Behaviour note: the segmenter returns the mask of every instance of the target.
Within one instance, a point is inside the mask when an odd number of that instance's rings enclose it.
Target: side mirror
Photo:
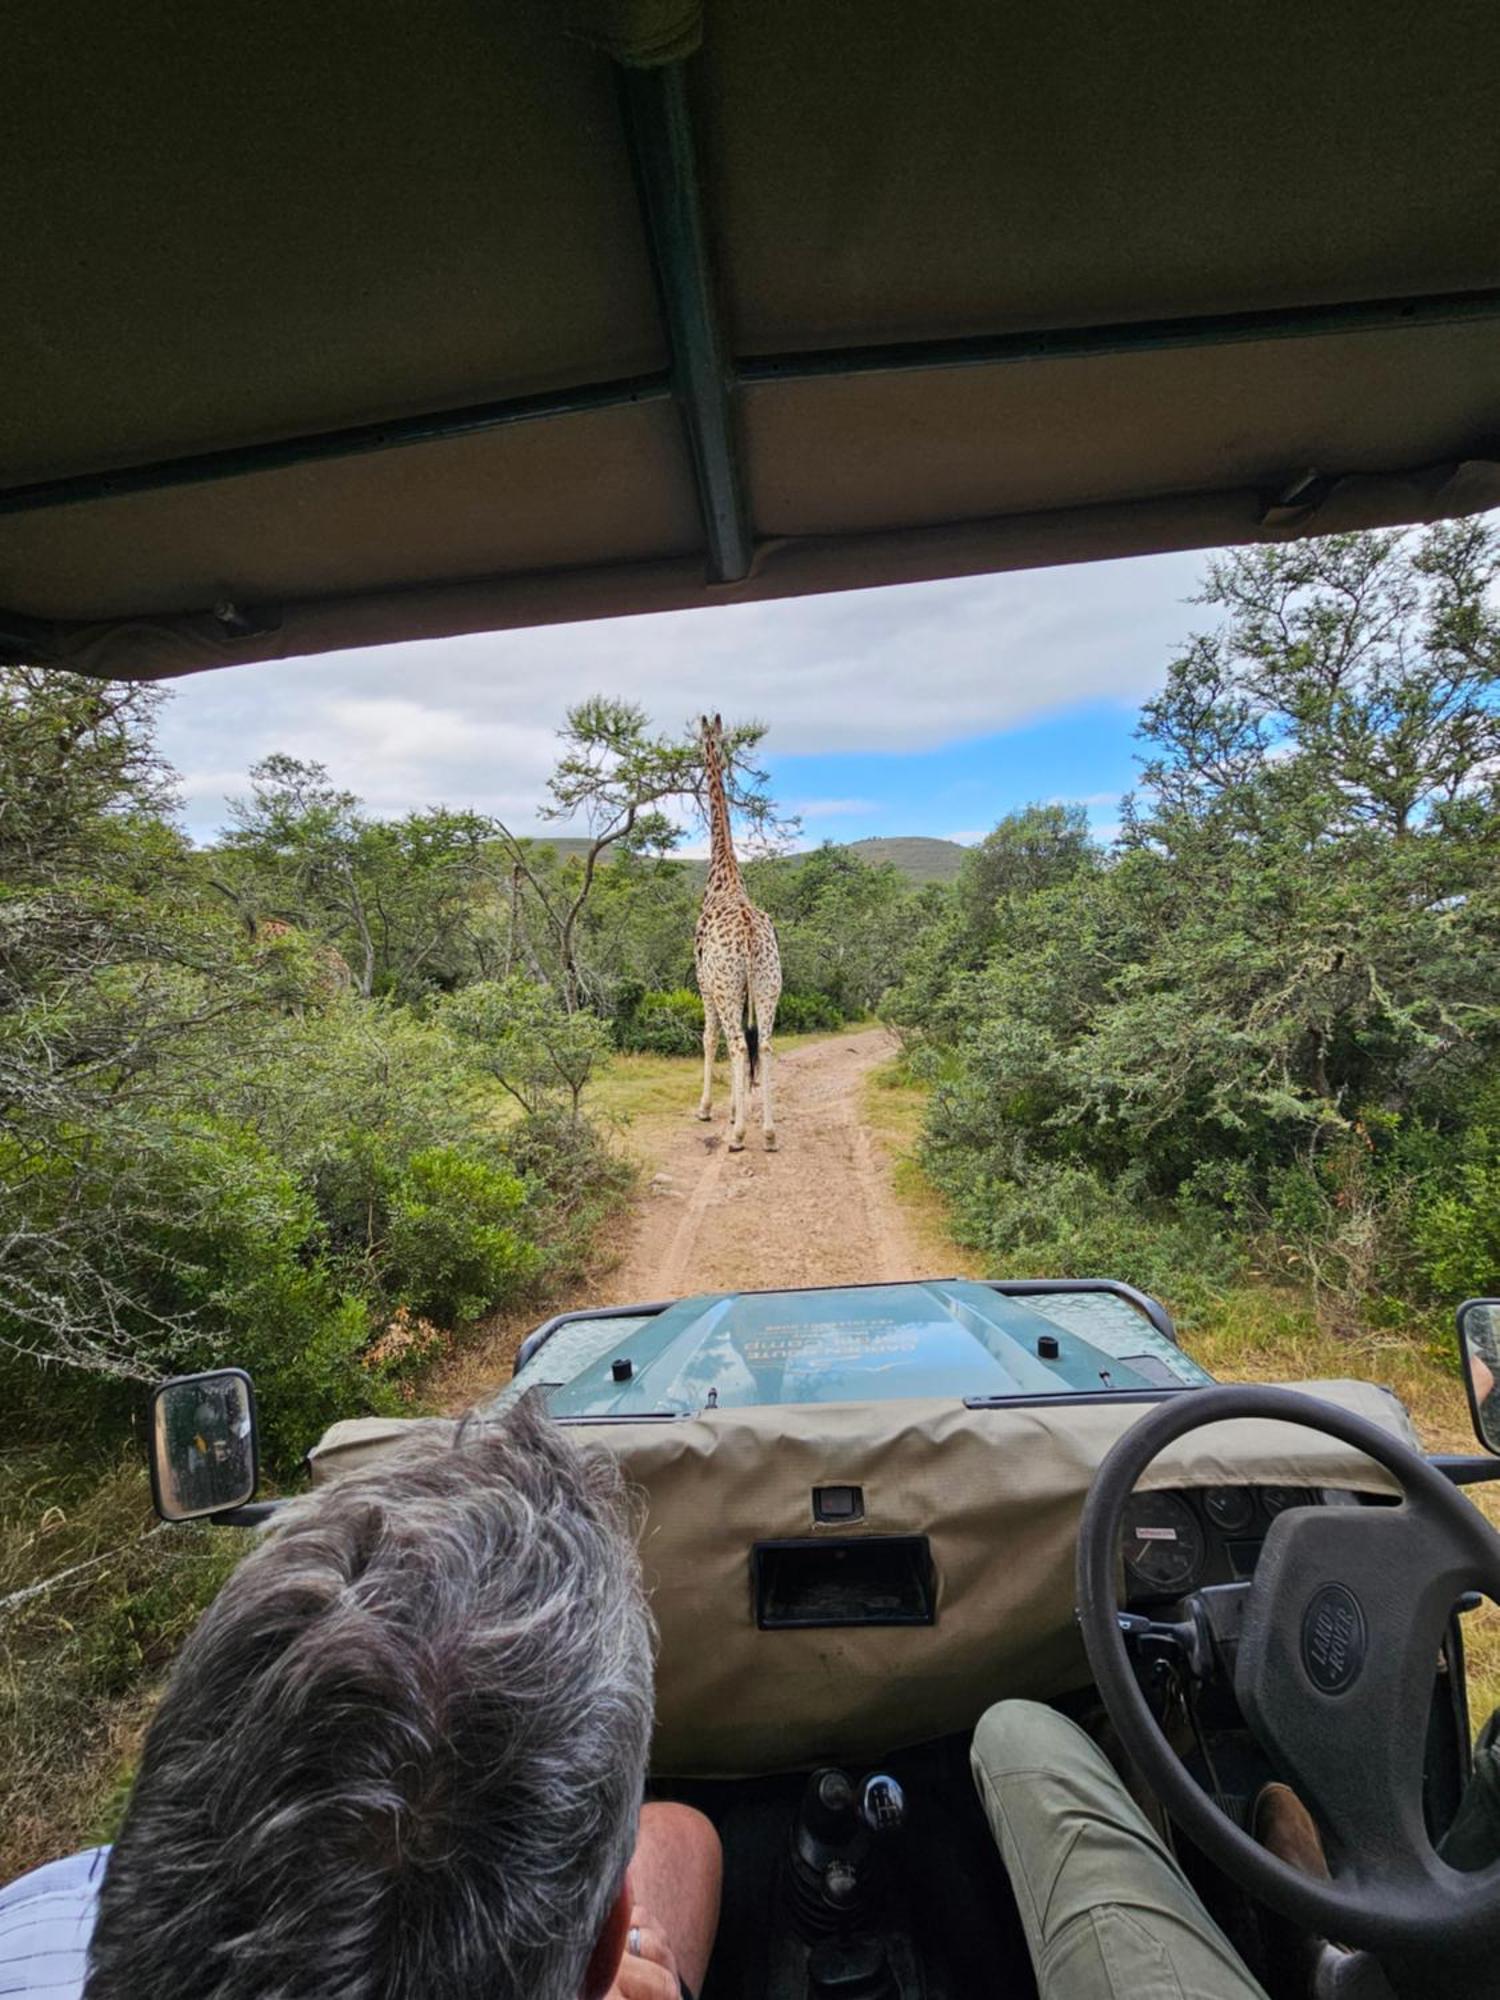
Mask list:
[[[217,1515],[240,1507],[252,1499],[258,1483],[258,1459],[253,1386],[246,1371],[234,1368],[170,1379],[158,1386],[151,1397],[149,1443],[153,1505],[163,1520],[182,1521]]]
[[[1500,1453],[1500,1299],[1471,1299],[1459,1308],[1457,1318],[1458,1334],[1472,1421],[1479,1441],[1489,1452]]]

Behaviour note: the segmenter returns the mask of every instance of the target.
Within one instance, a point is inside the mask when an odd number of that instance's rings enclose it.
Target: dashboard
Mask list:
[[[1289,1508],[1325,1504],[1352,1504],[1355,1496],[1306,1488],[1269,1485],[1136,1492],[1127,1504],[1122,1521],[1122,1548],[1129,1603],[1175,1599],[1202,1586],[1247,1580],[1253,1573],[1266,1535],[1274,1519]]]

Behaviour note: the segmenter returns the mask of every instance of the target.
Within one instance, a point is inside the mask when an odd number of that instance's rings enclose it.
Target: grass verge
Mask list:
[[[917,1154],[922,1128],[927,1092],[912,1081],[899,1061],[895,1060],[875,1067],[864,1081],[861,1112],[890,1168],[893,1185],[925,1267],[945,1275],[973,1277],[982,1275],[982,1263],[976,1253],[954,1242],[946,1199],[923,1172]]]
[[[0,1455],[0,1599],[60,1576],[63,1580],[0,1613],[0,1882],[67,1851],[110,1838],[161,1674],[249,1542],[245,1534],[205,1527],[158,1525],[151,1510],[148,1477],[135,1455],[101,1463],[68,1455],[53,1443],[10,1448]]]

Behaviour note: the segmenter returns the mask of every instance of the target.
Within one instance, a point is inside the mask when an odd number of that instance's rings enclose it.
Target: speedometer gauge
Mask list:
[[[1205,1557],[1205,1538],[1197,1517],[1184,1500],[1169,1492],[1133,1494],[1123,1514],[1123,1551],[1128,1580],[1138,1591],[1154,1595],[1178,1594],[1190,1588],[1200,1572]]]

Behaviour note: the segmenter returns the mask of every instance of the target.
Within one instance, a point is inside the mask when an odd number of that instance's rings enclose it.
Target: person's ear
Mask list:
[[[615,1978],[624,1957],[632,1906],[632,1889],[628,1870],[617,1895],[607,1914],[585,1972],[581,2000],[603,2000]]]

